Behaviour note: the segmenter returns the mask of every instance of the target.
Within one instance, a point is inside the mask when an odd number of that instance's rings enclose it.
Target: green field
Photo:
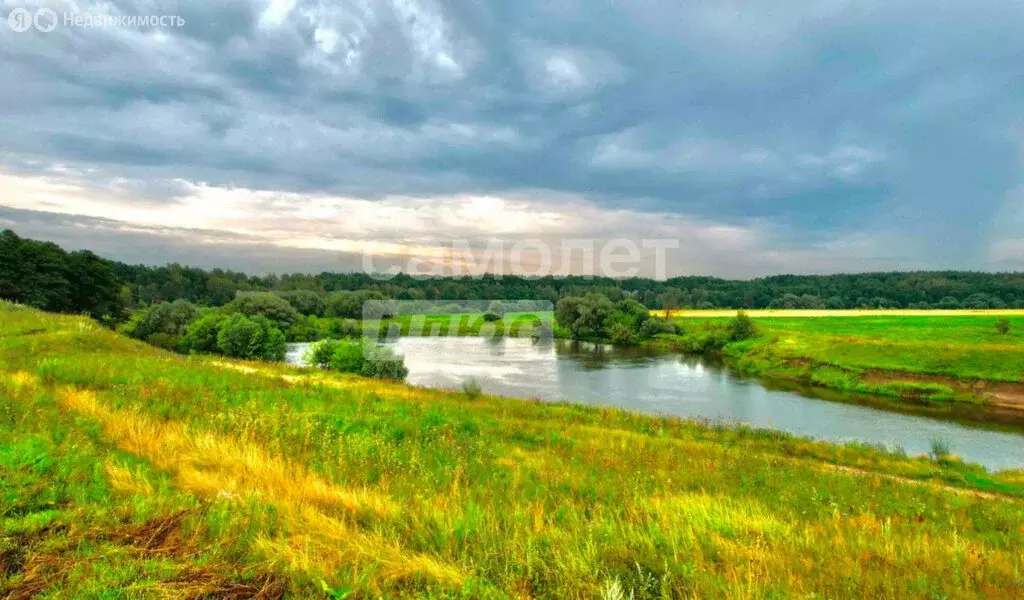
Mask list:
[[[402,336],[454,336],[505,335],[516,337],[529,334],[533,325],[538,321],[553,322],[553,313],[549,312],[530,313],[526,312],[509,312],[499,321],[488,323],[484,318],[484,313],[400,315],[392,319],[387,319],[373,323],[379,327],[381,333],[385,333],[389,325],[397,324]]]
[[[188,598],[567,597],[870,598],[1019,597],[1024,591],[1024,474],[1018,471],[993,474],[952,459],[909,458],[858,446],[833,446],[773,432],[645,417],[616,410],[478,397],[266,364],[172,354],[119,336],[84,318],[52,315],[0,303],[0,598]]]
[[[991,387],[974,387],[974,382],[1005,382],[993,402],[1002,400],[1012,406],[1016,396],[1015,384],[1020,385],[1024,377],[1024,315],[920,316],[826,316],[809,318],[757,316],[758,336],[726,346],[723,352],[741,372],[751,375],[799,380],[827,387],[935,402],[961,401],[986,403]],[[675,319],[686,328],[695,328],[703,321],[717,321],[725,318],[704,319],[688,316]],[[995,328],[997,319],[1006,319],[1010,325],[1009,333],[1002,334]]]

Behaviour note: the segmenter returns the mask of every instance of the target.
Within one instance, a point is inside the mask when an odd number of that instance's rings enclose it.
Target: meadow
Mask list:
[[[480,312],[445,314],[408,314],[382,320],[378,322],[370,321],[372,327],[377,327],[380,334],[385,334],[391,325],[397,325],[402,336],[467,336],[490,335],[500,336],[507,335],[514,337],[527,336],[534,332],[537,323],[544,321],[553,324],[553,312],[507,312],[501,320],[489,322],[484,318],[484,313]]]
[[[779,379],[787,379],[841,390],[881,395],[925,404],[942,405],[952,402],[986,404],[1017,413],[1024,410],[1024,312],[1015,311],[750,311],[758,330],[756,337],[726,345],[722,353],[743,374]],[[689,311],[672,315],[684,329],[698,327],[704,322],[722,322],[736,311]],[[1002,334],[995,325],[1005,318],[1010,330]]]
[[[379,597],[600,598],[1020,597],[1024,590],[1024,472],[990,473],[947,456],[909,457],[856,445],[835,446],[768,431],[637,415],[622,411],[459,394],[278,365],[174,354],[119,336],[85,318],[53,315],[0,303],[0,598],[375,598]]]

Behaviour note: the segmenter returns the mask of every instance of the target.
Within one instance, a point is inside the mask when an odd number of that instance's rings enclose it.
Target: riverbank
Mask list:
[[[895,401],[928,407],[942,413],[960,405],[977,405],[986,409],[977,413],[978,418],[1024,422],[1024,317],[1018,314],[998,315],[983,313],[968,315],[879,315],[799,317],[754,316],[759,335],[747,340],[726,344],[721,352],[727,363],[745,376],[794,381],[807,385],[890,398]],[[708,319],[692,315],[675,319],[685,328],[696,328],[703,322],[724,320],[724,315]],[[681,346],[672,336],[664,336],[657,343],[667,347]],[[1009,324],[1009,332],[1001,333],[995,325],[1000,318]]]
[[[873,404],[900,410],[986,422],[1024,424],[1024,314],[1017,310],[929,311],[860,310],[840,311],[751,311],[759,335],[747,340],[716,345],[710,350],[740,374],[765,380],[786,381],[817,389],[829,389],[874,398]],[[540,320],[553,322],[551,313],[510,313],[501,321],[487,322],[481,313],[445,315],[405,315],[380,322],[381,334],[394,324],[404,336],[479,336],[530,336]],[[673,318],[683,329],[682,335],[661,335],[640,345],[687,353],[705,345],[702,324],[727,322],[737,311],[672,311]],[[998,319],[1005,319],[1011,328],[1004,335],[995,328]],[[553,336],[567,338],[566,332],[553,323]]]
[[[617,410],[479,397],[267,364],[175,355],[116,335],[88,320],[0,305],[0,595],[94,597],[125,590],[140,596],[247,597],[646,597],[676,593],[705,597],[1013,597],[1021,592],[1024,479],[1019,471],[994,473],[950,459],[911,458],[856,445],[836,446],[768,431],[641,416]]]
[[[936,414],[921,406],[902,403],[897,411],[881,397],[811,387],[782,380],[756,379],[740,375],[713,357],[688,355],[641,346],[616,346],[568,340],[545,341],[510,337],[492,338],[469,336],[406,336],[386,345],[402,356],[408,370],[406,382],[435,389],[460,390],[471,381],[487,394],[551,402],[571,402],[592,406],[610,406],[651,415],[674,416],[716,423],[740,423],[836,443],[856,442],[899,450],[913,456],[927,454],[936,440],[941,440],[966,462],[978,463],[992,470],[1024,467],[1024,436],[1019,426],[983,424],[951,414]],[[300,365],[305,348],[297,345],[289,349],[290,364]],[[972,414],[979,409],[971,404]]]

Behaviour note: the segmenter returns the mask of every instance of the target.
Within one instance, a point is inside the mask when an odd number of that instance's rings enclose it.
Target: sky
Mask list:
[[[410,266],[415,261],[451,265],[453,240],[464,242],[477,259],[532,239],[551,248],[551,272],[604,272],[596,256],[613,240],[676,240],[661,274],[647,249],[635,259],[643,275],[707,274],[741,279],[771,274],[940,269],[1024,271],[1024,2],[851,1],[769,2],[614,0],[287,0],[86,2],[4,0],[0,40],[0,227],[132,263],[216,266],[254,273],[361,269]],[[51,8],[58,17],[52,30],[16,31],[7,18],[19,9]],[[567,251],[566,241],[595,242],[597,255]],[[154,24],[108,17],[173,16]],[[537,260],[519,270],[541,275],[548,262]]]

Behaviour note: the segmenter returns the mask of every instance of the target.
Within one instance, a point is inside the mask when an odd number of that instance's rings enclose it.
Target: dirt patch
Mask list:
[[[971,394],[984,401],[986,405],[1014,412],[1019,412],[1024,416],[1024,383],[1014,382],[1002,382],[982,380],[961,379],[945,375],[916,373],[900,371],[891,371],[875,369],[863,372],[862,379],[865,383],[881,384],[899,382],[932,383],[945,385],[958,392]]]
[[[91,546],[98,542],[105,542],[129,548],[143,557],[188,560],[195,554],[198,540],[182,535],[182,525],[189,511],[181,511],[151,519],[140,524],[106,529],[87,529],[70,534],[65,543],[55,546],[48,543],[46,551],[35,551],[34,545],[49,533],[63,533],[71,530],[63,526],[34,533],[31,539],[20,539],[17,552],[2,552],[3,575],[9,578],[5,585],[0,585],[0,598],[7,600],[29,600],[62,583],[73,569],[87,562],[104,560],[102,555],[84,557],[78,554],[83,543]],[[201,567],[185,567],[168,580],[154,582],[137,591],[149,596],[197,599],[239,600],[244,599],[274,600],[284,597],[286,585],[281,577],[271,573],[262,573],[253,578],[239,578],[230,565],[205,564]]]
[[[989,402],[993,405],[1018,410],[1024,412],[1024,384],[1001,382],[993,382],[985,391],[990,398]]]

